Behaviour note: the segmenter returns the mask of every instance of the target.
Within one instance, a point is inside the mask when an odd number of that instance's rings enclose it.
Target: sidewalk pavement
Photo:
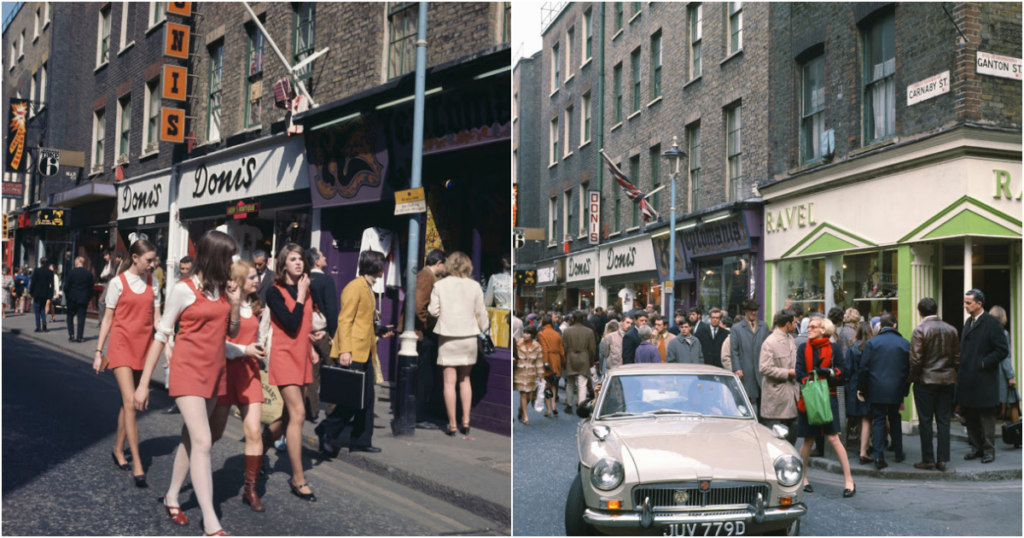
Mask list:
[[[913,467],[914,463],[923,462],[920,435],[903,435],[903,447],[907,459],[897,464],[894,452],[885,451],[885,461],[889,466],[882,470],[877,470],[874,463],[861,464],[859,458],[859,443],[850,443],[846,448],[853,476],[868,476],[882,478],[933,481],[979,481],[1020,480],[1022,476],[1022,451],[1002,442],[1000,425],[996,425],[995,461],[983,465],[980,458],[968,461],[962,458],[970,451],[964,427],[954,419],[951,426],[950,459],[945,472],[934,470],[920,470]],[[828,457],[811,457],[809,466],[842,475],[841,466],[836,459]],[[869,444],[868,456],[873,457],[873,450]],[[937,437],[933,437],[933,443],[937,443]]]
[[[474,428],[469,436],[449,437],[439,430],[418,430],[413,437],[396,437],[390,431],[391,419],[390,392],[386,386],[377,386],[377,397],[374,444],[383,450],[379,454],[351,453],[342,448],[337,459],[442,500],[507,527],[511,528],[511,438]],[[42,341],[78,356],[91,363],[99,333],[95,320],[87,320],[82,343],[69,342],[64,315],[57,315],[57,323],[49,323],[47,333],[35,333],[34,319],[31,314],[15,315],[9,313],[2,323],[3,330],[20,333],[22,337]],[[315,424],[305,421],[303,429],[303,438],[306,448],[318,452],[318,441],[314,432]],[[164,360],[162,355],[151,382],[153,390],[164,390]]]

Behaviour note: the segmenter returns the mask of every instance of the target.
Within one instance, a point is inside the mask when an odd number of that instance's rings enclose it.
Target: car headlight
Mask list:
[[[598,461],[591,469],[591,483],[598,489],[607,491],[616,488],[622,483],[624,476],[623,467],[621,463],[615,459],[609,457],[605,457]]]
[[[789,454],[785,454],[776,459],[774,463],[774,467],[778,481],[782,486],[789,487],[796,485],[802,479],[803,467],[802,461],[795,456]]]

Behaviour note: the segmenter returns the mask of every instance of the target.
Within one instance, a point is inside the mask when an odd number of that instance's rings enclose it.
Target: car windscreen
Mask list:
[[[638,374],[634,375],[614,375],[608,382],[604,399],[597,416],[603,418],[638,416],[646,414],[719,416],[741,418],[748,418],[752,416],[735,376],[704,374]]]

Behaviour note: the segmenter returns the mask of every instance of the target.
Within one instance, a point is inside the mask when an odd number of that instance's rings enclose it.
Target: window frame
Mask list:
[[[564,217],[563,234],[563,239],[568,239],[570,242],[574,237],[572,223],[573,212],[572,211],[572,188],[563,192],[563,213]]]
[[[862,129],[863,147],[891,138],[895,136],[895,127],[896,103],[895,94],[898,90],[895,86],[895,11],[891,11],[876,18],[862,30],[861,34],[863,43],[862,64],[862,88],[863,104]],[[886,120],[885,130],[880,136],[875,136],[874,132],[878,130],[874,120],[874,105],[871,96],[874,87],[880,86],[884,89],[889,84],[892,88],[893,99],[889,100],[886,92],[886,111],[892,110],[891,124]],[[871,32],[876,30],[883,32],[880,41],[883,46],[882,53],[882,63],[877,65],[883,68],[881,75],[876,77],[871,71],[874,67],[871,63],[870,57],[872,53]],[[885,48],[886,37],[885,32],[888,28],[892,30],[892,56],[888,58]],[[885,114],[887,120],[890,116]]]
[[[703,12],[703,4],[697,4],[689,7],[688,12],[690,19],[688,26],[690,41],[689,79],[692,80],[698,77],[702,76]]]
[[[580,148],[591,141],[592,115],[592,101],[591,92],[588,91],[582,95],[581,102],[583,110],[581,116],[581,141]]]
[[[40,35],[41,21],[41,16],[42,6],[38,6],[34,13],[34,22],[33,43],[38,39]]]
[[[511,39],[511,8],[512,2],[502,2],[503,10],[502,17],[502,42],[509,42]]]
[[[699,122],[695,123],[687,127],[688,161],[688,180],[690,192],[689,203],[689,212],[692,213],[699,210],[700,178],[702,170],[701,155],[702,150],[701,137],[701,126]]]
[[[557,116],[551,119],[549,127],[549,165],[553,165],[557,164],[559,155],[557,150],[560,132],[559,131],[559,121]]]
[[[579,215],[580,215],[578,236],[580,239],[587,237],[587,227],[590,219],[588,198],[590,197],[587,194],[589,186],[589,182],[581,182],[579,186]]]
[[[549,198],[548,227],[548,243],[552,246],[556,244],[556,227],[558,222],[557,209],[557,196]]]
[[[632,105],[631,114],[639,111],[641,107],[641,65],[640,60],[641,52],[641,48],[637,47],[631,54],[632,86]]]
[[[727,45],[727,56],[737,53],[743,49],[743,2],[728,2],[725,4],[727,19],[727,31],[728,33],[726,41]]]
[[[44,62],[41,66],[39,72],[40,76],[39,83],[39,91],[37,108],[40,112],[45,108],[46,102],[47,62]]]
[[[726,155],[727,159],[726,176],[727,202],[739,201],[739,187],[743,179],[743,169],[742,160],[743,154],[742,131],[743,122],[742,103],[727,107],[725,120],[726,136]],[[738,124],[733,129],[734,123]]]
[[[623,122],[622,109],[622,102],[623,98],[622,85],[622,79],[623,63],[619,62],[613,69],[613,76],[615,105],[615,123],[617,124]]]
[[[583,12],[583,21],[582,26],[584,34],[584,41],[582,53],[584,63],[591,59],[593,54],[593,32],[591,27],[592,23],[592,17],[593,13],[592,8],[589,8]]]
[[[167,3],[163,2],[149,2],[149,8],[147,22],[147,29],[155,28],[166,21],[167,7]]]
[[[99,10],[98,15],[98,37],[96,55],[96,69],[110,62],[110,23],[112,4],[109,4]]]
[[[132,108],[132,100],[130,92],[117,99],[117,133],[115,151],[115,165],[120,164],[126,164],[130,159],[131,124]],[[120,163],[122,155],[128,156],[124,163]]]
[[[161,118],[162,100],[162,96],[161,79],[159,75],[145,84],[144,106],[146,123],[144,137],[143,149],[140,155],[145,156],[153,153],[158,150]],[[154,105],[156,106],[156,115],[152,114]],[[149,147],[154,144],[153,150]]]
[[[551,49],[552,70],[551,77],[551,93],[553,94],[559,90],[560,84],[560,67],[561,63],[560,48],[560,43],[556,42]]]
[[[105,120],[105,107],[93,111],[92,148],[92,168],[95,169],[104,165],[105,157]]]
[[[630,181],[639,188],[640,184],[639,178],[640,174],[640,154],[629,158]],[[639,203],[631,201],[632,211],[632,224],[629,228],[636,228],[640,226]]]
[[[28,115],[28,119],[31,119],[35,116],[37,103],[36,97],[37,85],[37,73],[33,73],[30,78],[30,82]]]
[[[572,59],[571,54],[575,38],[575,26],[570,26],[566,32],[566,42],[567,44],[565,54],[565,63],[566,71],[565,82],[567,82],[573,78],[572,63]]]
[[[813,131],[814,123],[819,123],[819,141],[820,139],[820,133],[824,131],[825,94],[824,71],[824,55],[819,55],[801,65],[800,74],[800,123],[799,127],[800,145],[800,158],[802,163],[807,164],[817,162],[823,159],[823,154],[819,142],[817,155],[808,155],[807,151],[809,142],[814,142],[808,136],[808,127]],[[816,67],[820,70],[819,82],[820,86],[821,98],[818,109],[808,110],[807,88],[809,83],[808,78],[808,71]]]
[[[207,129],[206,138],[208,142],[220,141],[222,137],[220,117],[223,105],[223,72],[224,40],[216,42],[209,47],[210,51],[210,64],[207,93],[208,94],[207,109]],[[216,137],[211,137],[211,129],[214,125],[214,115],[215,111],[218,115],[218,121],[216,121]],[[216,79],[214,77],[215,73],[218,75]],[[216,80],[216,88],[213,86]],[[215,52],[220,53],[215,56]],[[218,97],[215,101],[214,96]]]
[[[661,144],[660,143],[651,147],[649,151],[651,178],[651,192],[654,192],[657,188],[661,186]],[[655,192],[651,198],[651,203],[657,211],[660,207],[660,192]]]
[[[624,23],[623,2],[615,2],[613,15],[614,19],[614,32],[622,31]]]
[[[245,83],[243,128],[252,129],[262,127],[262,107],[264,95],[263,76],[265,65],[266,44],[262,31],[254,24],[247,27],[247,58],[244,77]],[[257,41],[260,47],[260,59],[259,70],[253,72],[253,57],[256,46]],[[258,103],[259,109],[259,121],[251,123],[252,109],[254,101]],[[251,98],[252,88],[256,82],[260,82],[260,97],[255,101]]]
[[[315,53],[315,48],[316,2],[304,2],[296,4],[294,11],[293,42],[293,65],[297,64],[306,58]],[[298,80],[304,80],[313,76],[315,59],[300,72],[296,72]],[[300,37],[304,31],[306,34],[307,43],[305,48],[300,49]],[[306,22],[302,22],[302,10],[308,10],[308,18]]]
[[[615,183],[613,181],[611,185],[614,193],[614,232],[617,233],[621,231],[621,188]],[[621,162],[615,165],[621,170]]]
[[[415,68],[415,48],[413,46],[410,66],[406,69],[406,42],[411,41],[415,44],[418,28],[419,7],[417,2],[387,2],[386,8],[388,27],[388,38],[387,55],[385,59],[387,67],[387,81],[414,72]],[[414,10],[412,30],[395,39],[395,17],[401,14],[403,23],[408,24],[408,17]],[[392,66],[392,49],[397,44],[401,44],[402,49],[400,73],[393,73]]]
[[[573,117],[574,107],[571,105],[566,107],[565,112],[563,154],[563,159],[572,155],[573,153],[571,149],[571,128]]]
[[[663,63],[662,42],[662,33],[660,29],[651,36],[651,82],[650,86],[651,90],[651,99],[652,101],[662,96],[661,81],[661,72]]]
[[[26,30],[23,29],[19,35],[18,42],[18,60],[20,61],[24,56],[24,52],[25,34]]]

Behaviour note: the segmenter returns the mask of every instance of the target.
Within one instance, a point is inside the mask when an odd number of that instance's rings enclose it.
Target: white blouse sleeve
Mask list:
[[[258,342],[264,346],[265,351],[269,352],[271,323],[270,309],[264,304],[261,316],[258,334]]]
[[[226,350],[225,354],[227,359],[233,359],[244,356],[247,344],[240,344],[226,341]],[[240,316],[244,317],[247,319],[253,315],[252,313],[251,306],[247,303],[243,303],[240,308]],[[258,338],[256,342],[259,342]]]
[[[109,281],[105,298],[106,308],[113,310],[115,309],[123,289],[121,279],[118,277],[114,277]]]
[[[167,343],[168,339],[173,333],[175,324],[183,311],[194,303],[195,299],[195,295],[184,281],[180,281],[175,284],[172,290],[169,297],[154,338],[160,342]]]

